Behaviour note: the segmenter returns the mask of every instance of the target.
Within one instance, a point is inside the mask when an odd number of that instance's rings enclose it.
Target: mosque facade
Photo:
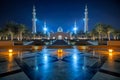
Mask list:
[[[57,40],[70,39],[71,37],[71,36],[69,32],[63,32],[62,26],[61,28],[60,26],[57,30],[57,32],[53,33],[52,31],[50,34],[50,39],[57,39]]]
[[[58,40],[65,39],[71,39],[72,38],[71,33],[67,32],[64,32],[62,28],[63,27],[59,27],[57,30],[57,32],[53,33],[55,32],[50,32],[48,38],[51,39],[60,39]],[[83,20],[84,22],[84,33],[87,33],[88,31],[88,9],[86,4],[85,9],[84,16],[85,14],[85,16]],[[33,10],[32,15],[33,13],[32,24],[32,33],[35,34],[36,34],[36,28],[37,30],[36,25],[36,11],[35,6],[33,6]],[[78,28],[76,24],[76,21],[75,21],[73,29],[75,31],[72,33],[77,34],[77,28]],[[47,29],[46,22],[44,22],[44,26],[43,29],[45,35],[47,33]]]

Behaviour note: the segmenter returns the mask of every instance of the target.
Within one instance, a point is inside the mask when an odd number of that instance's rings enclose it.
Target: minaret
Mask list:
[[[84,21],[84,33],[88,32],[88,13],[87,4],[85,7],[85,13],[84,11],[85,16]]]
[[[44,21],[44,26],[43,29],[45,35],[47,30],[46,24],[46,21]]]
[[[74,23],[74,28],[73,28],[75,35],[77,33],[77,29],[76,20]]]
[[[32,15],[33,13],[32,24],[32,33],[35,34],[36,32],[36,11],[35,6],[33,6],[33,10]]]

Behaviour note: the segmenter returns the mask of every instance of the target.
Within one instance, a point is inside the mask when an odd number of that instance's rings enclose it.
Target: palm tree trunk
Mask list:
[[[0,35],[0,41],[2,37]]]
[[[18,42],[20,39],[18,35],[17,38]]]
[[[114,40],[116,40],[116,36],[114,34]]]
[[[101,39],[100,33],[99,32],[99,42]]]
[[[117,36],[117,41],[119,38],[119,36]]]
[[[95,40],[95,36],[93,36],[93,40]]]
[[[6,35],[5,40],[8,40],[8,37]]]
[[[20,40],[21,42],[23,37],[22,36],[22,31],[20,34]]]
[[[11,34],[11,40],[13,40],[13,33],[11,31],[10,36]]]
[[[108,39],[110,42],[110,33],[108,33]]]

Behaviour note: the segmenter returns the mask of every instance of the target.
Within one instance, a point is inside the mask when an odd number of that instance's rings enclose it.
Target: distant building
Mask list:
[[[84,16],[85,14],[85,16],[83,20],[84,20],[84,33],[88,32],[88,9],[86,4],[85,9]]]
[[[63,32],[63,30],[60,26],[57,31],[58,32],[52,33],[54,32],[47,32],[47,29],[46,22],[44,22],[44,27],[43,28],[44,34],[50,33],[48,35],[49,40],[50,39],[71,39],[75,37],[76,36],[72,36],[73,33],[76,34],[77,34],[77,32],[78,30],[79,32],[78,27],[76,23],[76,20],[74,23],[74,27],[73,28],[74,32],[67,32]],[[32,15],[33,13],[32,24],[32,33],[35,34],[37,33],[36,28],[37,30],[36,23],[36,19],[37,21],[36,16],[36,11],[35,6],[33,6],[33,10]],[[85,33],[89,32],[88,27],[88,9],[86,4],[85,9],[84,16],[85,16],[83,20],[84,20],[84,33]],[[85,35],[84,34],[84,36],[85,36]]]
[[[33,13],[32,24],[32,33],[35,34],[36,32],[36,11],[35,6],[33,6],[33,10],[32,15]]]
[[[57,30],[57,32],[53,33],[52,31],[50,34],[50,39],[56,39],[60,40],[65,39],[70,39],[71,38],[70,33],[65,32],[67,33],[63,32],[62,26],[61,28],[60,26]]]

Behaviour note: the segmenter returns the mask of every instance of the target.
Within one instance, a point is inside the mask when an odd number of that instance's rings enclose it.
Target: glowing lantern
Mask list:
[[[9,49],[8,52],[11,53],[14,51],[11,49]]]
[[[34,49],[37,50],[38,50],[38,46],[35,46]]]
[[[112,53],[109,53],[110,56],[112,56]]]
[[[12,53],[9,53],[9,56],[12,56]]]
[[[58,53],[62,53],[64,51],[62,49],[58,49]]]
[[[110,54],[111,53],[114,51],[111,49],[108,50]]]
[[[62,49],[58,49],[57,53],[58,51],[57,55],[59,59],[62,59],[63,54],[63,50]]]

